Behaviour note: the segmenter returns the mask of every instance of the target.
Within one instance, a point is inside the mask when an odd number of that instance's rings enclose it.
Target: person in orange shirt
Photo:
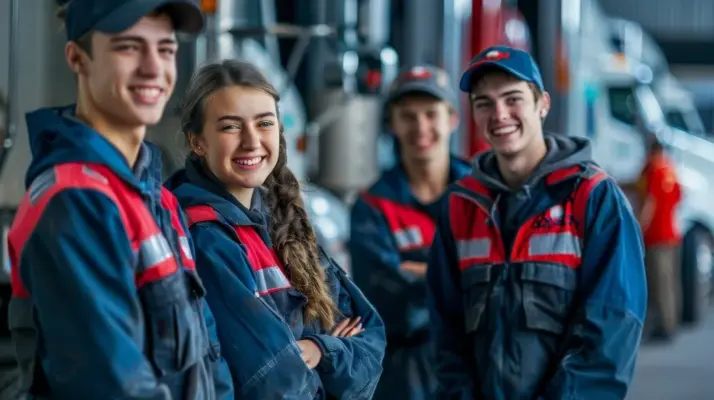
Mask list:
[[[651,338],[669,340],[676,331],[679,319],[679,248],[682,237],[676,218],[676,212],[682,198],[681,188],[676,173],[674,164],[666,154],[661,142],[652,134],[648,159],[638,182],[639,195],[642,200],[639,215],[639,221],[642,228],[646,253],[645,258],[648,282],[648,310],[645,322],[645,334],[649,333]]]

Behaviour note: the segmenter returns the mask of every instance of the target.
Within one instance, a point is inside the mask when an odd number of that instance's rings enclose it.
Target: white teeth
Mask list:
[[[152,98],[158,97],[160,94],[160,89],[154,88],[138,88],[133,91],[143,97],[147,97]]]
[[[492,130],[492,134],[497,135],[505,135],[513,133],[517,131],[519,127],[515,126],[506,126],[508,127],[503,127]]]
[[[237,163],[237,164],[251,166],[249,165],[254,165],[260,162],[262,158],[263,157],[254,157],[256,158],[248,159],[243,159],[234,161]]]

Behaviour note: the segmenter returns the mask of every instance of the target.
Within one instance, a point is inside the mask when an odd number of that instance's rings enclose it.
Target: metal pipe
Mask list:
[[[19,49],[20,45],[19,38],[19,0],[10,0],[9,54],[8,83],[8,91],[6,109],[5,137],[2,144],[2,150],[0,153],[0,172],[1,172],[8,157],[9,152],[13,146],[17,128],[16,117],[18,98],[18,75],[20,62],[19,57]]]

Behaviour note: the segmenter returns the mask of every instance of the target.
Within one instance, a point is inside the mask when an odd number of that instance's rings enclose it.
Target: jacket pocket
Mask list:
[[[147,331],[147,352],[150,360],[158,376],[163,377],[187,371],[191,367],[195,365],[207,351],[205,329],[201,320],[202,310],[196,309],[200,304],[195,298],[194,290],[188,291],[191,284],[191,273],[181,270],[161,280],[149,283],[142,287],[139,293],[143,304]]]
[[[522,290],[522,297],[524,312],[525,326],[530,329],[543,331],[559,335],[563,332],[571,310],[574,293],[577,287],[577,270],[564,266],[553,264],[540,264],[528,263],[523,265],[521,270]]]
[[[493,276],[493,267],[488,265],[473,265],[463,271],[461,281],[463,293],[464,319],[466,333],[477,332],[488,328],[488,321],[484,316],[487,308],[489,296],[491,289],[491,283]]]

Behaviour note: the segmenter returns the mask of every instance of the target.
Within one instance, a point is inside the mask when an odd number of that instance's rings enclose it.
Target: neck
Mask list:
[[[146,126],[142,125],[136,126],[132,126],[111,121],[87,101],[83,101],[80,96],[76,109],[76,117],[89,125],[97,132],[109,141],[124,156],[130,167],[134,168],[146,131]]]
[[[522,152],[513,157],[507,157],[496,154],[497,164],[501,175],[508,186],[512,188],[520,188],[526,181],[546,155],[547,149],[544,139],[541,137],[537,142],[531,145],[532,148]]]
[[[416,197],[421,201],[427,203],[434,201],[443,194],[449,184],[450,160],[448,154],[446,156],[424,162],[404,159],[403,163],[411,189]]]
[[[253,188],[249,188],[239,187],[241,188],[236,188],[229,191],[234,198],[242,205],[246,208],[250,210],[254,190]]]

